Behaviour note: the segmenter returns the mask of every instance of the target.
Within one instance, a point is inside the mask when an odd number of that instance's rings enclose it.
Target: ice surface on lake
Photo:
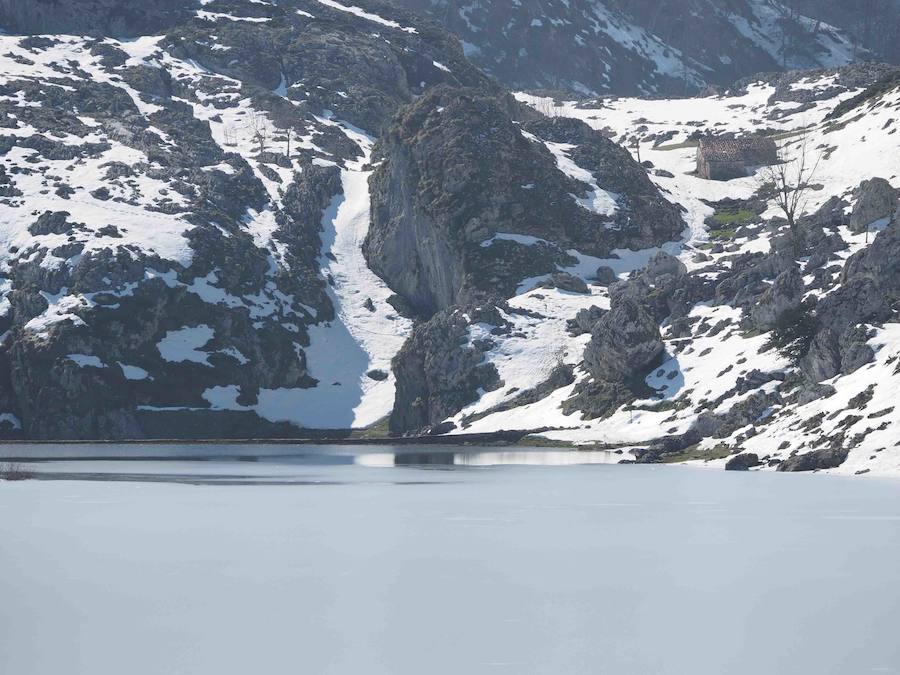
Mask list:
[[[14,675],[115,675],[297,673],[328,675],[590,674],[675,675],[841,674],[897,671],[900,665],[896,626],[900,625],[900,491],[896,482],[823,476],[724,473],[681,467],[527,465],[565,463],[579,454],[502,449],[373,448],[358,454],[347,448],[235,446],[178,447],[183,458],[195,454],[282,454],[257,461],[46,461],[31,467],[50,476],[75,472],[95,480],[102,472],[133,481],[49,480],[0,484],[0,673]],[[169,446],[127,446],[130,456],[161,456]],[[116,453],[124,448],[78,446],[81,456]],[[67,452],[65,445],[34,448],[45,457]],[[240,485],[210,484],[231,479]]]

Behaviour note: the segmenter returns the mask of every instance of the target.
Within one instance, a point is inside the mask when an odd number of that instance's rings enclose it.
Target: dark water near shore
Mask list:
[[[144,461],[44,461],[28,466],[52,479],[0,485],[0,673],[42,675],[302,673],[403,675],[476,673],[657,675],[843,674],[900,672],[900,481],[805,475],[739,474],[685,468],[607,465],[621,456],[503,448],[354,448],[210,446],[115,446]],[[43,456],[110,454],[107,446],[53,446]]]

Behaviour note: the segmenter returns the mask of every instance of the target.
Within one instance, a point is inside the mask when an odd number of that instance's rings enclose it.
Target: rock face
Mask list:
[[[640,375],[645,375],[658,359],[664,350],[658,323],[633,298],[624,298],[613,307],[595,326],[584,356],[587,368],[595,378],[610,382],[626,382]]]
[[[488,391],[499,386],[499,378],[495,367],[489,364],[482,365],[483,355],[492,345],[481,342],[471,345],[468,338],[469,324],[460,308],[441,312],[416,327],[411,337],[394,359],[393,366],[398,382],[394,409],[390,419],[390,430],[396,434],[428,430],[459,411],[465,406],[477,400],[479,390]],[[502,323],[501,319],[490,311],[482,312],[473,308],[470,312],[487,315],[480,317]]]
[[[437,87],[399,115],[378,148],[384,160],[372,177],[372,224],[363,249],[370,266],[421,315],[427,316],[456,304],[511,297],[523,278],[554,272],[558,265],[572,264],[571,249],[601,257],[614,248],[643,248],[676,238],[684,228],[678,210],[661,197],[640,166],[622,149],[577,120],[543,120],[520,108],[514,101],[470,89]],[[585,206],[577,201],[584,195],[607,189],[618,196],[605,213]],[[569,152],[568,158],[600,185],[594,188],[562,171],[553,152]],[[519,126],[514,122],[519,116],[527,120]]]
[[[895,309],[900,301],[900,238],[896,222],[884,228],[867,248],[858,235],[844,240],[849,190],[824,182],[834,197],[792,229],[765,219],[765,195],[709,202],[712,247],[681,239],[703,207],[658,144],[698,138],[720,124],[664,119],[670,106],[609,99],[552,107],[544,99],[510,95],[467,60],[463,47],[439,28],[383,0],[336,3],[310,0],[123,3],[116,0],[0,1],[4,22],[0,50],[0,436],[39,439],[310,435],[354,426],[406,434],[550,427],[584,436],[604,425],[647,440],[646,462],[684,457],[710,448],[716,459],[733,452],[732,469],[789,458],[785,469],[832,464],[841,447],[883,447],[894,409],[873,377],[895,378]],[[765,76],[774,89],[769,105],[709,96],[695,103],[791,129],[793,114],[843,105],[855,116],[824,125],[830,140],[843,145],[860,107],[882,116],[875,99],[894,84],[881,80],[860,99],[843,96],[885,74],[887,66],[861,66],[850,70]],[[592,15],[615,8],[592,48],[613,38],[624,3],[556,3],[538,18],[528,0],[508,30],[530,15],[574,37],[587,28],[549,21],[562,8]],[[664,71],[683,56],[658,53],[650,36],[623,50],[656,54],[653,75],[637,57],[633,87],[646,91],[706,72]],[[863,185],[856,200],[860,223],[891,210],[884,180]],[[610,138],[656,144],[649,161],[639,163]],[[603,74],[592,61],[590,75],[611,86],[627,69]],[[828,413],[800,407],[828,395]],[[844,410],[846,387],[866,378]],[[654,7],[632,1],[626,11],[644,15]],[[480,2],[464,10],[477,25]],[[712,26],[722,18],[703,15],[696,23]],[[773,450],[773,428],[787,444]],[[890,140],[892,119],[880,131]]]
[[[878,221],[893,219],[900,205],[897,193],[887,180],[880,178],[875,178],[862,182],[859,187],[858,198],[850,218],[849,227],[855,233],[865,232],[870,226]]]
[[[343,200],[367,203],[364,163],[372,141],[352,124],[376,134],[399,109],[436,85],[468,86],[492,95],[498,87],[466,61],[456,40],[432,26],[411,29],[412,15],[375,1],[366,4],[372,12],[387,11],[394,21],[387,24],[312,0],[289,0],[278,5],[230,0],[138,3],[115,0],[0,1],[0,20],[5,30],[57,36],[0,35],[0,227],[5,245],[0,253],[0,432],[30,438],[139,438],[151,435],[292,435],[305,425],[351,426],[353,414],[317,421],[307,408],[321,396],[352,408],[356,389],[387,385],[383,415],[389,411],[392,382],[386,371],[393,350],[374,368],[338,328],[348,317],[335,312],[342,290],[368,272],[359,252],[336,249],[335,210]],[[341,348],[356,370],[333,376],[320,360],[314,377],[307,356],[315,333],[345,338]],[[386,290],[369,272],[369,292],[382,291],[359,310],[381,322],[377,329],[403,336]],[[325,268],[333,262],[335,270],[354,270],[350,281]],[[166,35],[120,41],[107,35]]]
[[[819,328],[812,341],[808,352],[800,362],[801,369],[814,383],[829,379],[842,372],[851,372],[871,361],[875,354],[866,343],[868,339],[860,324],[877,323],[890,319],[893,314],[891,307],[900,297],[900,264],[897,257],[900,253],[900,226],[895,222],[876,236],[871,245],[850,257],[842,270],[840,286],[819,302],[815,312]]]
[[[758,455],[751,453],[743,453],[735,456],[728,460],[725,469],[731,471],[746,471],[760,465],[760,461]]]

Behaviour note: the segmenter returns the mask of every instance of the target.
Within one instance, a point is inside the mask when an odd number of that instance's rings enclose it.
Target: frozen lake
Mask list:
[[[613,466],[617,456],[491,449],[371,449],[282,446],[20,446],[0,452],[90,456],[123,452],[145,459],[132,461],[50,460],[32,466],[47,479],[0,484],[0,673],[8,675],[230,675],[298,673],[314,675],[533,675],[715,675],[900,673],[900,481],[813,475],[742,474],[678,467]],[[174,450],[184,457],[219,454],[213,461],[159,459]]]

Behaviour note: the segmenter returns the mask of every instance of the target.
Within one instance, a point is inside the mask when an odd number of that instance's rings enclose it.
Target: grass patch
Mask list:
[[[698,444],[684,449],[680,452],[675,454],[666,455],[661,458],[664,463],[677,463],[689,461],[703,460],[705,461],[723,459],[730,456],[732,453],[730,448],[724,444],[720,444],[710,449],[702,450]]]
[[[709,230],[709,234],[712,239],[723,240],[732,240],[736,235],[736,230],[729,228],[722,228],[718,229]]]
[[[745,224],[753,221],[757,218],[757,214],[753,211],[749,209],[743,209],[731,212],[727,211],[716,212],[712,218],[716,223],[724,226],[738,224]]]
[[[576,449],[575,444],[569,441],[551,439],[538,435],[529,435],[524,437],[516,444],[517,446],[547,448],[559,448]]]
[[[349,438],[364,439],[386,439],[390,437],[389,423],[391,415],[387,415],[371,425],[363,429],[352,430]]]

